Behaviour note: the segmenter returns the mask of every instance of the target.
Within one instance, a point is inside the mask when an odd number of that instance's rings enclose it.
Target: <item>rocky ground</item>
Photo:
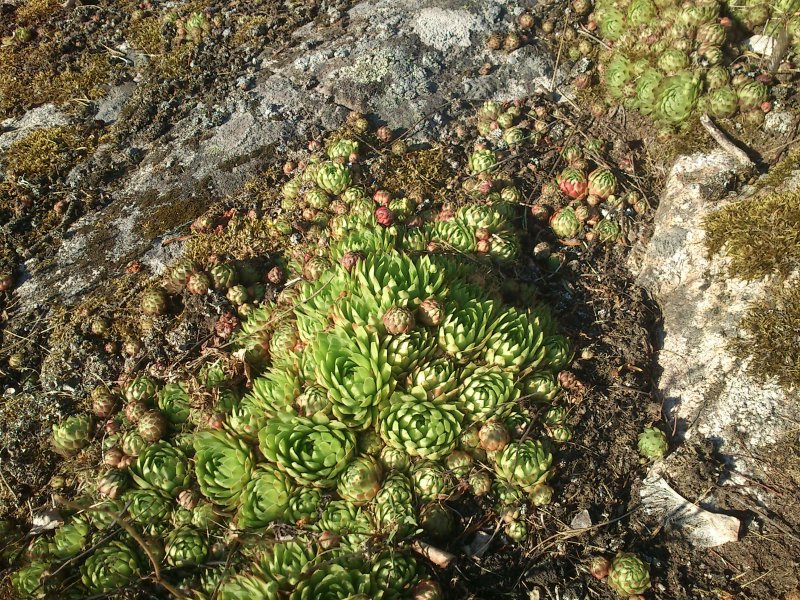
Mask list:
[[[546,241],[563,253],[563,266],[553,274],[531,259],[524,276],[538,282],[576,348],[572,441],[564,447],[554,485],[558,495],[526,545],[497,540],[483,557],[471,556],[466,533],[446,547],[460,558],[437,576],[455,598],[612,598],[614,593],[588,573],[588,561],[599,553],[636,552],[650,563],[654,598],[787,598],[800,587],[800,525],[794,505],[800,474],[794,392],[755,378],[745,361],[724,349],[751,303],[766,295],[771,280],[747,281],[731,276],[726,256],[709,257],[704,244],[704,215],[733,200],[764,192],[757,176],[791,151],[797,124],[790,110],[776,110],[756,136],[723,125],[730,138],[748,140],[755,163],[745,163],[719,149],[702,128],[681,143],[659,144],[643,119],[618,113],[591,116],[586,98],[568,86],[578,68],[560,56],[559,39],[536,28],[525,31],[517,49],[489,50],[486,35],[516,29],[516,16],[530,9],[540,23],[562,11],[558,3],[421,1],[197,2],[176,6],[153,2],[57,2],[0,3],[0,37],[11,36],[17,23],[34,27],[36,53],[22,46],[5,47],[0,75],[0,189],[3,347],[0,351],[0,515],[23,523],[81,487],[80,469],[90,471],[98,462],[63,463],[49,448],[51,426],[85,400],[87,389],[133,371],[148,355],[125,360],[87,330],[91,317],[132,320],[130,299],[186,249],[199,248],[198,236],[188,226],[209,210],[255,211],[260,217],[273,209],[285,159],[305,157],[307,144],[340,127],[351,110],[366,114],[374,128],[386,124],[418,152],[437,147],[452,165],[464,159],[466,138],[458,130],[485,100],[539,96],[554,122],[609,141],[607,159],[646,202],[640,215],[630,210],[623,243],[610,247],[594,244],[560,247],[547,229],[526,215],[530,257],[535,242]],[[529,203],[560,164],[557,152],[520,156],[509,166]],[[636,435],[652,422],[671,432],[670,455],[654,466],[639,463]],[[185,27],[185,18],[198,10],[206,14],[208,26],[198,32]],[[695,508],[693,512],[661,488],[663,482]],[[672,159],[687,145],[705,153]],[[786,191],[794,185],[788,175],[772,187]],[[187,346],[201,335],[192,329],[179,342]],[[458,178],[443,172],[440,183],[454,186]],[[466,518],[475,506],[458,506]]]

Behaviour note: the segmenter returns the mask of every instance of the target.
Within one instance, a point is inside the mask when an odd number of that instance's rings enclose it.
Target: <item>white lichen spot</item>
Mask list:
[[[483,26],[482,21],[479,17],[464,10],[453,10],[438,8],[427,8],[422,10],[412,22],[412,30],[420,39],[422,43],[443,52],[448,51],[455,47],[468,48],[471,44],[471,35],[473,31],[481,30]]]

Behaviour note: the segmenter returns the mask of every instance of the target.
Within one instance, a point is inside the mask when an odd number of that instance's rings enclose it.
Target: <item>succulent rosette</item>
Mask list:
[[[340,474],[337,486],[337,491],[342,498],[357,506],[365,505],[375,496],[380,489],[383,472],[381,465],[375,458],[368,456],[359,456],[352,460]]]
[[[332,160],[339,158],[349,159],[352,154],[358,154],[359,142],[352,140],[343,138],[336,141],[329,146],[327,150],[328,157]]]
[[[702,89],[702,83],[699,78],[686,70],[662,80],[656,94],[656,106],[655,115],[657,119],[671,125],[678,125],[688,119],[696,104]]]
[[[612,562],[609,572],[607,582],[620,596],[627,596],[640,594],[646,591],[650,586],[649,566],[645,563],[637,556],[631,553],[620,553]]]
[[[413,489],[416,497],[419,501],[424,502],[435,500],[442,500],[447,498],[453,490],[454,486],[451,478],[446,469],[439,463],[429,460],[424,460],[417,463],[413,466],[411,476]]]
[[[481,150],[477,150],[470,155],[468,162],[468,166],[470,171],[475,174],[490,170],[497,164],[497,157],[490,149],[482,149]]]
[[[451,400],[458,391],[458,379],[455,366],[452,361],[445,358],[438,358],[416,368],[409,376],[406,385],[411,394],[435,402],[446,402]]]
[[[497,457],[495,467],[498,476],[528,492],[532,492],[537,485],[546,481],[550,474],[550,469],[552,462],[552,453],[546,443],[540,440],[524,439],[526,440],[512,442],[506,445]]]
[[[379,455],[379,460],[381,464],[387,472],[396,471],[404,473],[408,473],[411,466],[411,460],[409,455],[404,450],[388,446],[384,446]]]
[[[48,587],[45,584],[47,574],[50,572],[50,566],[47,562],[41,561],[34,561],[14,572],[11,577],[11,583],[15,591],[23,598],[44,598],[48,591]]]
[[[391,367],[388,361],[386,344],[362,327],[354,326],[350,328],[340,328],[320,334],[311,349],[317,366],[316,372],[317,382],[328,390],[333,414],[347,426],[362,430],[372,426],[377,416],[378,407],[390,396],[394,386]]]
[[[387,535],[402,538],[412,535],[417,527],[417,522],[412,493],[412,485],[408,476],[399,472],[391,472],[384,481],[383,485],[372,503],[373,511],[379,531]]]
[[[260,555],[257,570],[258,574],[266,580],[275,582],[281,590],[287,590],[298,584],[303,577],[305,571],[309,569],[317,560],[317,552],[313,546],[297,541],[286,541],[271,545],[267,550]]]
[[[391,337],[387,344],[387,362],[391,368],[393,377],[398,380],[413,371],[419,364],[427,359],[436,349],[436,340],[427,329],[417,328],[407,334],[402,334]]]
[[[260,529],[265,527],[272,521],[281,519],[285,517],[294,487],[291,481],[283,472],[268,464],[261,464],[253,471],[251,478],[245,486],[241,494],[238,517],[239,526],[246,529]]]
[[[708,110],[715,118],[725,118],[733,116],[737,112],[739,105],[739,98],[736,92],[729,86],[723,86],[713,91],[708,97]]]
[[[634,71],[633,66],[629,60],[624,56],[620,54],[614,54],[605,66],[605,71],[603,74],[603,81],[610,96],[616,98],[621,98],[624,94],[624,90],[633,76]]]
[[[606,199],[617,191],[617,180],[611,169],[599,168],[590,173],[588,177],[588,193],[602,199]]]
[[[84,545],[88,539],[90,527],[88,520],[82,516],[75,516],[58,528],[55,533],[52,540],[52,552],[55,557],[61,559],[66,559],[74,557],[82,550]]]
[[[86,560],[81,567],[81,579],[84,585],[93,593],[105,594],[123,587],[139,579],[142,573],[142,567],[137,553],[134,549],[120,541],[110,541],[95,550]]]
[[[190,417],[192,405],[190,396],[187,392],[186,387],[181,383],[168,383],[157,393],[157,404],[159,409],[171,425],[177,427],[186,422]]]
[[[253,451],[245,442],[223,431],[203,431],[196,433],[194,441],[196,478],[201,492],[213,502],[232,509],[237,506],[241,493],[251,476],[255,461]]]
[[[557,395],[561,388],[556,378],[551,372],[535,372],[524,381],[524,393],[525,397],[533,401],[552,401]]]
[[[510,410],[519,396],[519,391],[514,384],[514,379],[512,375],[498,366],[481,366],[469,365],[464,371],[461,390],[458,397],[458,403],[460,408],[473,419],[480,420],[496,414],[501,414]]]
[[[768,99],[768,89],[766,85],[759,81],[748,81],[739,87],[737,91],[740,106],[743,111],[760,108],[761,104]]]
[[[286,520],[294,522],[313,522],[317,520],[317,515],[321,500],[321,495],[319,489],[302,487],[294,489],[295,491],[289,499],[286,514]]]
[[[636,80],[636,86],[635,107],[639,109],[643,114],[650,114],[655,110],[656,96],[656,91],[663,78],[662,74],[658,70],[650,68],[644,71]]]
[[[321,487],[333,487],[340,473],[346,468],[355,448],[356,442],[355,434],[341,422],[329,419],[324,415],[319,413],[309,418],[283,413],[270,420],[259,433],[259,444],[261,451],[268,460],[277,464],[279,468],[300,484]]]
[[[560,190],[566,195],[574,199],[581,199],[586,196],[588,189],[588,181],[583,171],[570,167],[566,167],[559,175],[556,180]]]
[[[374,581],[387,588],[387,595],[391,597],[407,595],[420,578],[424,571],[422,567],[414,556],[399,551],[387,550],[378,555],[372,563],[371,572]]]
[[[381,437],[388,446],[404,450],[411,456],[433,459],[442,458],[454,448],[461,430],[462,413],[452,404],[438,404],[425,400],[420,400],[408,394],[396,393],[380,413],[379,430]]]
[[[169,525],[168,518],[173,508],[171,499],[160,491],[153,489],[132,489],[124,493],[121,499],[128,507],[128,514],[132,522],[141,527],[149,534],[157,535],[166,531]]]
[[[279,598],[278,593],[278,584],[274,581],[268,581],[256,575],[240,573],[225,580],[216,590],[218,600],[273,600]],[[215,592],[213,587],[210,592]]]
[[[550,226],[554,234],[560,238],[575,238],[582,232],[582,226],[576,215],[575,210],[571,207],[565,207],[554,213],[550,220]]]
[[[446,310],[447,314],[438,329],[437,336],[439,346],[458,360],[466,360],[482,349],[485,339],[491,332],[495,314],[495,301],[477,298],[470,301],[470,289],[465,287],[453,291],[452,298]]]
[[[541,363],[545,353],[542,344],[544,337],[543,332],[536,319],[527,312],[510,307],[498,315],[492,332],[487,341],[485,349],[485,359],[487,363],[496,365],[507,370],[516,371],[529,365],[534,367]]]
[[[165,550],[167,563],[174,567],[182,567],[201,564],[206,560],[209,552],[209,540],[205,533],[191,526],[184,526],[176,529],[167,536]]]
[[[647,427],[638,437],[638,450],[643,457],[650,460],[657,460],[664,457],[668,450],[668,443],[667,436],[659,429],[655,427]]]
[[[545,350],[545,358],[541,367],[554,371],[558,371],[564,368],[568,364],[572,357],[572,352],[568,341],[564,336],[558,335],[550,335],[545,338],[543,342]]]
[[[150,377],[146,375],[140,375],[131,380],[123,389],[124,397],[129,403],[138,400],[147,402],[155,396],[158,390],[158,384]]]
[[[333,162],[326,162],[321,165],[316,172],[315,182],[323,190],[331,194],[340,194],[351,184],[351,175],[350,171],[346,166]]]
[[[290,596],[290,600],[338,600],[347,598],[354,599],[359,598],[374,599],[378,600],[383,597],[383,593],[374,583],[370,576],[357,570],[336,564],[332,564],[314,571],[308,578],[303,580]]]
[[[191,472],[188,459],[183,451],[163,440],[147,446],[138,456],[129,469],[131,476],[138,486],[142,488],[160,490],[169,495],[175,496],[189,485]]]
[[[55,450],[59,453],[66,456],[74,454],[88,445],[91,440],[94,430],[93,421],[90,415],[74,415],[67,418],[57,425],[53,425],[52,432],[52,443]]]

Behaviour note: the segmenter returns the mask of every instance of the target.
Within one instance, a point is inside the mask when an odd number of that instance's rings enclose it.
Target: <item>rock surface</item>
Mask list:
[[[797,425],[786,417],[793,413],[798,398],[775,385],[755,381],[747,374],[747,363],[733,356],[726,348],[727,342],[738,335],[739,324],[751,303],[763,297],[769,279],[749,282],[730,277],[727,271],[727,259],[721,256],[708,257],[704,243],[703,218],[728,202],[744,199],[747,192],[731,199],[725,197],[726,185],[743,172],[743,166],[721,151],[706,155],[693,155],[679,159],[670,173],[655,218],[655,230],[638,268],[638,282],[652,293],[662,308],[663,326],[657,358],[658,390],[663,400],[663,411],[667,422],[674,423],[678,438],[688,444],[710,442],[729,466],[719,484],[751,485],[750,476],[769,476],[770,466],[758,457],[765,447],[780,442]],[[661,468],[677,478],[694,464],[672,455]],[[642,497],[659,496],[659,490],[645,482]],[[785,185],[796,187],[796,180]]]

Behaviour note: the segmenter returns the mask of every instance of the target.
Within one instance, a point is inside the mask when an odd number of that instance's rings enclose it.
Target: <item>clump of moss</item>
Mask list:
[[[90,131],[80,125],[71,125],[38,129],[16,141],[3,153],[2,158],[7,173],[13,177],[22,177],[27,180],[52,179],[73,166],[80,160],[93,153],[100,141],[96,131]]]
[[[17,9],[15,14],[18,21],[25,23],[34,23],[49,16],[63,8],[63,4],[62,0],[28,0]]]
[[[765,299],[752,305],[740,324],[746,335],[730,343],[731,351],[739,358],[752,358],[749,364],[749,372],[759,380],[775,379],[781,385],[787,387],[800,385],[800,345],[797,340],[800,330],[800,287],[786,284],[765,295]]]
[[[729,273],[739,279],[752,280],[776,273],[784,278],[800,265],[800,191],[785,193],[773,193],[733,203],[708,215],[703,222],[706,233],[705,245],[710,255],[721,253],[730,259]]]
[[[450,193],[448,186],[455,174],[444,159],[444,150],[440,147],[413,151],[401,156],[387,153],[382,156],[379,162],[381,168],[385,167],[387,175],[383,183],[386,189],[396,195],[404,195],[408,196],[413,194],[439,202],[443,202]]]

